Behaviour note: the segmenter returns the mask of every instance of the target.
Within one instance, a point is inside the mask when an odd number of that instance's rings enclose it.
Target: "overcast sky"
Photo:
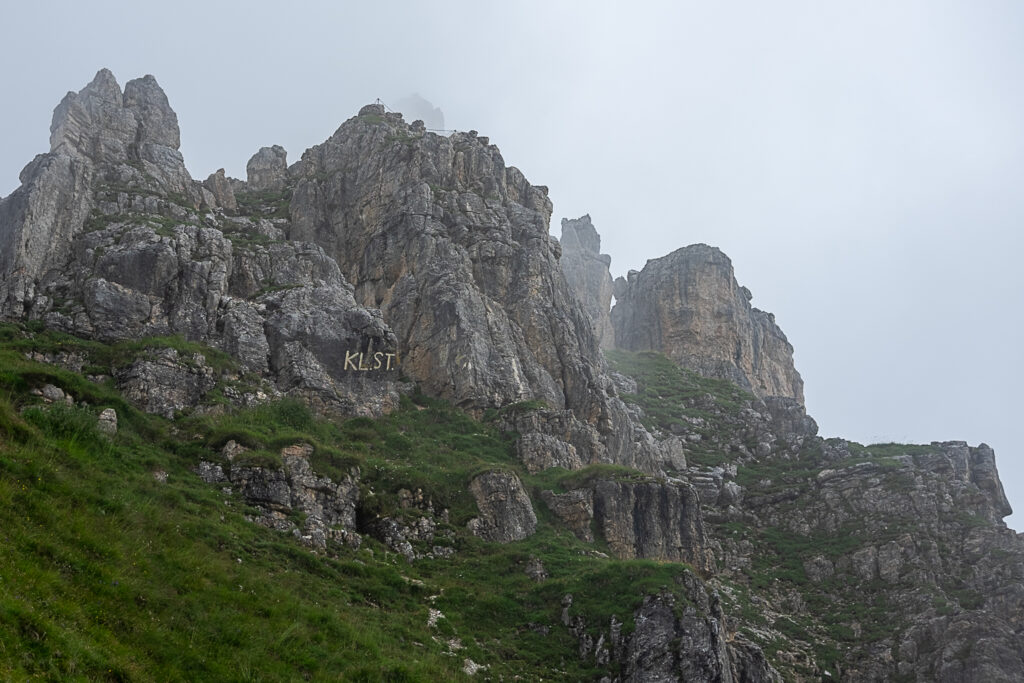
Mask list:
[[[169,3],[151,11],[145,3],[96,2],[24,3],[5,8],[0,44],[6,94],[0,112],[0,196],[16,188],[18,171],[37,153],[47,151],[50,114],[65,92],[82,88],[100,67],[111,67],[120,83],[152,72],[179,115],[185,164],[197,179],[221,167],[242,178],[246,161],[261,145],[282,144],[293,161],[378,96],[387,104],[416,91],[444,110],[448,127],[481,131],[534,183],[548,185],[554,203],[553,234],[560,219],[590,212],[617,275],[689,243],[718,245],[733,259],[738,279],[754,293],[754,305],[772,312],[796,349],[796,363],[805,380],[807,405],[825,434],[864,442],[958,440],[993,445],[1010,503],[1024,514],[1024,438],[1021,304],[1024,299],[1024,5],[1016,0],[891,2],[477,2]],[[1020,529],[1022,513],[1007,521]]]

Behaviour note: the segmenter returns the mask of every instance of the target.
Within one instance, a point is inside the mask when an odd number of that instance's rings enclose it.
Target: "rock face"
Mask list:
[[[152,75],[128,82],[123,94],[110,71],[103,69],[80,93],[68,93],[54,111],[49,153],[37,156],[20,174],[22,186],[0,204],[0,315],[21,317],[34,298],[39,281],[53,268],[60,268],[69,251],[73,236],[82,228],[91,210],[92,188],[99,181],[120,187],[132,185],[150,193],[177,193],[197,200],[202,193],[194,187],[178,151],[179,135],[176,117]]]
[[[776,396],[791,398],[803,404],[803,383],[793,364],[793,349],[775,322],[773,315],[750,307],[750,292],[736,283],[730,260],[719,249],[705,245],[693,245],[648,262],[642,271],[630,273],[628,279],[616,282],[616,304],[611,314],[617,347],[631,351],[652,350],[663,352],[682,366],[706,376],[730,380],[762,398]]]
[[[764,593],[763,610],[805,615],[842,624],[848,649],[840,662],[818,661],[820,669],[843,681],[881,680],[988,681],[1019,681],[1024,674],[1019,623],[1024,611],[1024,541],[1000,520],[1011,511],[994,473],[994,453],[984,444],[972,449],[962,442],[933,443],[929,446],[886,445],[852,453],[848,442],[810,438],[804,448],[821,448],[822,455],[802,462],[800,476],[785,476],[786,458],[773,445],[753,471],[778,472],[771,477],[747,475],[741,496],[733,496],[724,515],[720,496],[703,504],[706,519],[716,520],[707,533],[729,578],[751,575],[755,568],[790,563],[796,575]],[[856,606],[869,606],[872,615],[866,620],[849,615]],[[738,539],[726,525],[741,521],[746,532]],[[805,611],[804,604],[830,604],[829,612]]]
[[[582,541],[594,542],[594,530],[606,543],[610,553],[620,559],[641,558],[672,562],[685,562],[702,572],[709,573],[714,570],[714,561],[705,532],[697,493],[688,483],[680,481],[669,482],[645,481],[626,482],[604,479],[559,495],[547,489],[541,492],[542,500],[558,519]]]
[[[593,490],[584,488],[569,491],[563,494],[557,494],[549,490],[541,491],[542,500],[563,524],[567,527],[581,540],[587,542],[593,542],[592,522],[594,517],[593,496]]]
[[[613,615],[606,630],[602,629],[597,636],[583,618],[573,614],[573,595],[563,597],[562,623],[578,641],[581,659],[592,660],[599,667],[608,666],[618,673],[614,680],[637,683],[651,681],[709,683],[778,683],[784,679],[769,665],[762,650],[741,635],[728,633],[719,595],[686,570],[676,580],[677,585],[644,597],[642,603],[632,614],[635,628],[629,635],[622,632],[622,623]]]
[[[215,206],[232,211],[237,209],[237,203],[231,182],[226,178],[224,169],[222,168],[210,175],[203,183],[203,187],[212,194],[215,201]]]
[[[593,489],[595,522],[614,556],[626,559],[636,557],[665,561],[686,562],[703,572],[710,572],[715,565],[708,547],[696,491],[687,483],[665,484],[654,482],[637,483],[605,480],[597,482]]]
[[[589,214],[573,220],[563,218],[561,222],[562,232],[560,242],[562,249],[560,265],[569,287],[581,303],[593,322],[594,330],[602,349],[612,348],[616,345],[610,314],[613,291],[613,282],[610,272],[611,257],[600,253],[600,237],[593,225]]]
[[[469,522],[469,529],[475,535],[492,542],[505,543],[524,539],[533,534],[536,528],[537,519],[529,497],[518,477],[513,473],[498,471],[490,471],[475,477],[470,483],[469,489],[476,501],[481,515]]]
[[[281,450],[282,469],[233,463],[239,453],[232,449],[227,466],[207,461],[201,462],[198,469],[199,476],[210,484],[227,484],[238,488],[245,500],[260,510],[260,515],[252,519],[265,526],[292,533],[309,546],[324,549],[331,542],[359,546],[360,538],[356,531],[356,509],[359,502],[358,471],[354,471],[339,482],[314,474],[308,461],[314,449],[307,444],[297,444]],[[291,515],[295,511],[305,516],[301,528]]]
[[[162,349],[150,353],[148,357],[138,359],[120,373],[116,380],[125,397],[149,413],[161,415],[169,419],[174,418],[176,413],[197,405],[216,384],[214,373],[201,354],[195,354],[192,358],[182,359],[175,349]]]
[[[340,266],[361,305],[379,308],[397,336],[404,372],[427,391],[473,411],[529,400],[542,400],[550,409],[569,411],[571,443],[581,462],[625,462],[641,458],[648,444],[634,434],[635,427],[621,402],[609,394],[610,381],[603,375],[600,353],[589,318],[570,293],[558,265],[560,245],[547,234],[551,208],[546,188],[530,184],[516,168],[506,166],[497,147],[472,132],[442,137],[411,126],[379,105],[367,105],[324,143],[306,151],[288,171],[292,189],[289,238],[318,243]]]

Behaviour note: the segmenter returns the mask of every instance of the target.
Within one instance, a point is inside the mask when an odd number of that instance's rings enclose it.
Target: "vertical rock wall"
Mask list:
[[[793,363],[793,349],[771,315],[750,306],[750,291],[736,283],[730,259],[717,248],[699,244],[679,249],[664,257],[648,261],[643,270],[616,281],[616,305],[611,314],[617,347],[632,351],[653,350],[662,352],[682,366],[705,376],[730,380],[760,397],[788,397],[803,404],[803,382]]]

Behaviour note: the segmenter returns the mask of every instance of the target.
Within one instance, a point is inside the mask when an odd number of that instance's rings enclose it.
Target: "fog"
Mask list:
[[[6,9],[1,51],[6,93],[0,113],[0,196],[16,188],[18,172],[35,154],[47,151],[50,114],[65,92],[82,88],[100,67],[110,67],[121,83],[150,72],[159,79],[179,117],[185,161],[194,178],[204,178],[218,167],[243,178],[246,159],[262,145],[282,144],[293,162],[369,101],[396,103],[416,92],[443,110],[447,128],[479,130],[536,184],[549,185],[556,236],[559,218],[591,214],[617,276],[688,243],[716,244],[733,259],[739,282],[751,289],[757,307],[772,312],[794,346],[810,412],[825,434],[864,442],[958,440],[992,445],[1013,508],[1024,512],[1024,422],[1021,418],[1024,270],[1018,263],[1024,242],[1024,4],[992,0],[984,3],[656,2],[374,3],[175,3],[158,10],[139,3],[50,3]]]

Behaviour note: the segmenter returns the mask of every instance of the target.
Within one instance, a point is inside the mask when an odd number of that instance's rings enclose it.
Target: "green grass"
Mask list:
[[[692,407],[694,401],[710,394],[725,411],[736,411],[754,397],[729,381],[703,377],[691,371],[681,368],[663,354],[652,351],[632,352],[621,350],[607,350],[604,355],[614,370],[635,378],[639,385],[636,400],[658,427],[667,428],[676,423],[680,423],[678,415],[696,412]]]
[[[738,411],[753,400],[753,396],[729,381],[706,378],[681,368],[663,354],[651,351],[631,352],[620,350],[605,351],[605,357],[611,369],[637,379],[637,393],[622,395],[623,400],[638,405],[644,412],[643,423],[649,428],[671,433],[678,431],[700,434],[705,440],[687,446],[688,461],[694,465],[715,466],[728,462],[732,458],[714,443],[724,441],[740,426],[737,416]],[[694,419],[702,421],[695,424]]]
[[[288,218],[291,198],[291,190],[287,188],[283,190],[246,191],[235,193],[238,214],[267,218]]]

